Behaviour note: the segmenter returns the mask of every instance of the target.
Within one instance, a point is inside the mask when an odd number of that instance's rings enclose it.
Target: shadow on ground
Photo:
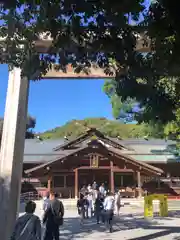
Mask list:
[[[151,234],[140,237],[132,238],[127,239],[130,240],[148,240],[155,239],[159,237],[169,237],[167,236],[173,233],[180,233],[180,229],[179,227],[171,226],[164,226],[161,224],[159,224],[156,218],[152,220],[146,220],[142,217],[137,218],[134,216],[130,216],[130,214],[125,216],[115,217],[114,226],[114,233],[118,232],[135,229],[152,230],[153,233]],[[61,230],[62,233],[61,238],[62,240],[75,239],[80,239],[82,238],[87,239],[92,236],[92,238],[96,237],[95,233],[102,233],[102,239],[104,239],[104,235],[103,235],[107,230],[106,225],[102,224],[97,225],[95,219],[90,219],[86,220],[82,227],[80,224],[79,219],[78,217],[74,218],[69,218],[65,219],[63,228]],[[111,234],[107,234],[107,240],[111,240]],[[174,240],[180,240],[180,238],[174,238]],[[101,237],[101,234],[98,234],[97,237]],[[170,220],[169,216],[166,220]],[[179,216],[180,216],[180,211],[178,212]],[[158,231],[156,232],[154,234],[154,231]],[[114,239],[113,234],[112,237]]]
[[[168,217],[164,218],[165,217],[160,217],[159,214],[159,212],[155,212],[153,213],[154,217],[152,218],[159,220],[167,219],[170,220],[174,220],[174,218],[180,218],[180,210],[171,210],[169,211],[168,212]],[[138,212],[140,213],[126,214],[122,214],[122,216],[135,217],[139,217],[143,215],[143,212]]]

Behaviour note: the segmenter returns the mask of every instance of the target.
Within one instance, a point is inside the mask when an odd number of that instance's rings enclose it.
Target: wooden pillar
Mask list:
[[[21,182],[23,165],[24,146],[25,140],[25,136],[27,116],[27,109],[29,86],[29,81],[27,77],[21,77],[21,69],[15,68],[9,72],[9,76],[5,111],[3,129],[2,139],[1,143],[0,162],[0,228],[0,233],[1,239],[5,240],[9,240],[12,233],[17,215],[20,197]]]
[[[64,187],[65,189],[67,184],[66,183],[66,179],[67,175],[64,175]]]
[[[158,177],[160,176],[156,177],[157,184],[157,188],[160,189],[161,187],[160,177]]]
[[[113,165],[113,161],[110,161],[110,189],[113,194],[114,192],[114,176]]]
[[[138,197],[142,197],[142,193],[141,184],[141,176],[140,171],[137,171],[137,181],[138,193]]]
[[[75,198],[77,199],[79,197],[78,194],[78,187],[79,189],[78,184],[78,170],[76,167],[75,172]]]
[[[120,177],[121,181],[122,182],[120,183],[122,188],[124,185],[124,180],[123,182],[124,179],[122,174]]]
[[[48,176],[48,192],[51,192],[52,188],[52,175],[50,173]]]

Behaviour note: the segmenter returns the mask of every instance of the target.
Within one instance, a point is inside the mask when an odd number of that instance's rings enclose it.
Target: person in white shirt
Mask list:
[[[88,216],[92,217],[93,213],[93,197],[92,193],[93,195],[92,191],[88,193],[87,198],[89,204],[88,207]]]
[[[51,193],[47,192],[46,195],[43,200],[43,211],[45,212],[47,209],[50,203],[50,198],[49,200],[50,194]]]
[[[89,184],[87,188],[88,192],[91,192],[92,190],[92,188],[90,184]]]
[[[112,232],[112,224],[114,212],[114,205],[115,199],[112,193],[107,193],[107,195],[104,201],[104,204],[105,218],[106,221],[109,226],[109,231]]]
[[[105,189],[104,184],[103,182],[99,188],[99,191],[103,198],[105,195]]]
[[[119,217],[119,214],[121,206],[121,193],[119,190],[115,197],[115,198],[116,212]]]

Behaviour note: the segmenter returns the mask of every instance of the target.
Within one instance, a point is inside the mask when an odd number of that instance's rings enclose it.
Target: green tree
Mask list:
[[[95,128],[102,132],[105,135],[110,137],[123,138],[121,139],[128,138],[144,138],[145,136],[151,138],[161,138],[163,137],[163,133],[162,129],[158,128],[158,126],[153,126],[152,128],[147,124],[123,124],[118,121],[112,121],[105,118],[86,118],[88,119],[80,120],[73,120],[60,127],[57,127],[51,130],[45,132],[40,136],[45,139],[49,139],[64,138],[65,135],[69,140],[81,135],[90,128]]]
[[[27,117],[26,132],[26,138],[34,138],[34,134],[33,130],[35,127],[36,123],[36,119],[34,117],[30,116]],[[3,118],[0,118],[0,141],[2,137],[3,125]]]
[[[117,89],[116,83],[113,78],[109,80],[106,80],[103,87],[103,90],[109,98],[112,106],[112,113],[114,118],[117,119],[121,120],[124,122],[129,122],[129,116],[130,114],[133,115],[133,108],[136,102],[135,103],[134,99],[128,98],[124,101],[122,101],[121,97],[117,94],[116,87]],[[130,122],[132,120],[131,118]]]
[[[180,82],[179,78],[180,42],[180,30],[177,23],[180,21],[179,9],[179,1],[162,0],[152,1],[150,11],[144,14],[144,21],[138,26],[129,26],[128,19],[129,12],[134,20],[138,19],[144,8],[143,4],[144,0],[94,1],[79,0],[52,1],[41,0],[41,1],[23,0],[21,1],[1,1],[0,10],[1,26],[0,37],[6,37],[6,41],[0,44],[0,57],[1,63],[7,63],[10,65],[20,66],[23,70],[24,74],[38,78],[50,68],[51,68],[53,63],[57,63],[56,68],[65,71],[68,63],[71,63],[77,72],[82,71],[88,72],[90,67],[94,62],[100,67],[104,69],[107,74],[111,74],[115,72],[117,95],[121,96],[121,102],[126,101],[129,97],[139,102],[144,111],[140,116],[139,121],[151,121],[155,122],[160,121],[165,124],[176,119],[175,113],[179,107],[179,98]],[[39,55],[36,50],[35,41],[41,33],[46,33],[47,37],[51,36],[53,41],[48,53]],[[145,45],[151,38],[151,43],[152,51],[146,54],[138,53],[135,48],[140,33],[145,30]],[[167,84],[170,89],[167,90]]]
[[[131,13],[131,17],[137,20],[144,8],[143,4],[144,0],[121,0],[117,2],[112,2],[108,0],[102,1],[90,1],[82,0],[48,1],[44,0],[38,1],[27,0],[21,1],[1,1],[1,9],[0,17],[2,21],[2,25],[0,33],[1,37],[7,37],[5,44],[1,44],[1,54],[1,62],[5,62],[11,65],[20,66],[28,76],[36,75],[38,77],[56,62],[56,68],[66,71],[66,64],[71,63],[78,72],[83,70],[87,73],[92,62],[96,62],[98,66],[104,68],[107,74],[112,73],[112,66],[110,59],[115,59],[120,65],[122,69],[128,62],[132,64],[133,56],[135,52],[136,40],[133,27],[128,25],[128,14]],[[41,33],[45,33],[53,38],[53,41],[49,53],[39,55],[36,51],[36,47],[34,42]]]
[[[180,86],[180,79],[179,63],[180,59],[179,55],[180,49],[180,30],[177,26],[177,23],[180,19],[178,7],[180,3],[178,1],[162,0],[157,1],[152,1],[149,11],[144,14],[145,20],[139,24],[139,27],[145,27],[146,31],[147,41],[151,40],[151,51],[145,54],[138,53],[134,55],[133,63],[129,66],[127,68],[126,74],[116,75],[116,80],[114,83],[117,95],[121,98],[116,98],[116,102],[120,101],[123,102],[130,97],[140,103],[140,107],[143,109],[142,114],[138,114],[138,122],[149,122],[154,124],[156,123],[164,125],[172,121],[176,121],[177,118],[176,113],[180,106],[179,98]]]
[[[168,123],[165,128],[165,135],[171,138],[172,139],[174,139],[179,140],[178,142],[178,146],[180,149],[180,144],[179,144],[180,138],[180,107],[178,110],[177,108],[176,115],[176,119]]]

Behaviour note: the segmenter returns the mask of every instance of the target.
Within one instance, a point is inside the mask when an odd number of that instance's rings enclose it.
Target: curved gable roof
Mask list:
[[[99,145],[109,153],[111,153],[115,155],[119,158],[124,159],[131,164],[157,175],[161,175],[163,172],[163,170],[155,167],[146,163],[141,162],[134,159],[125,154],[121,153],[122,152],[118,149],[111,147],[106,147],[100,143],[98,143]],[[32,168],[25,171],[25,173],[30,173],[47,166],[52,164],[55,162],[64,160],[62,161],[68,161],[68,157],[69,157],[82,151],[83,150],[87,149],[91,146],[89,145],[87,145],[80,148],[64,150],[63,153],[65,154],[61,156],[54,156],[54,158],[49,158],[49,161],[47,161],[37,166]]]
[[[80,147],[84,144],[82,143],[88,140],[91,140],[92,138],[96,138],[102,141],[106,144],[108,144],[119,149],[130,150],[132,150],[132,148],[125,146],[127,145],[122,144],[114,139],[110,138],[106,136],[103,136],[105,135],[96,129],[92,128],[91,128],[82,135],[69,142],[65,143],[54,148],[54,152],[55,151],[62,149],[67,149],[72,148],[78,145]]]

